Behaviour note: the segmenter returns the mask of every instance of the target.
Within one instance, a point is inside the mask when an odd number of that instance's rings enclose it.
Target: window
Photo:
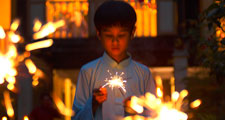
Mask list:
[[[156,37],[157,35],[157,9],[156,0],[151,0],[151,2],[150,2],[147,0],[145,0],[142,2],[135,0],[130,0],[132,1],[124,0],[128,2],[129,2],[131,6],[135,9],[137,16],[137,21],[136,25],[137,27],[136,32],[136,36],[139,37],[147,37],[151,36],[152,37]]]
[[[52,35],[48,37],[59,38],[65,38],[84,37],[88,37],[88,29],[94,29],[92,28],[88,28],[88,24],[93,23],[89,21],[88,20],[88,12],[89,5],[88,0],[47,0],[46,5],[46,14],[47,22],[52,21],[56,21],[62,19],[66,20],[66,26],[63,27],[56,31],[53,35]],[[127,2],[134,8],[137,14],[137,24],[136,36],[139,37],[156,37],[158,33],[157,32],[157,7],[156,0],[142,0],[144,1],[138,0],[124,0]],[[91,12],[89,14],[93,14],[95,13]]]
[[[49,36],[50,37],[59,38],[63,38],[82,37],[88,37],[88,25],[87,21],[88,9],[88,0],[47,0],[46,5],[46,14],[47,22],[52,21],[56,21],[62,19],[64,19],[67,25],[57,30],[53,35]]]

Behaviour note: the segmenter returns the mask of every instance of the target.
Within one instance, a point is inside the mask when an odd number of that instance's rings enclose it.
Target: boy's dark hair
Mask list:
[[[101,31],[102,27],[110,27],[116,25],[123,27],[125,27],[131,30],[134,28],[136,21],[136,14],[134,9],[128,3],[121,1],[115,1],[111,0],[111,1],[104,2],[103,4],[99,6],[95,13],[94,20],[95,25],[97,30],[100,31]]]

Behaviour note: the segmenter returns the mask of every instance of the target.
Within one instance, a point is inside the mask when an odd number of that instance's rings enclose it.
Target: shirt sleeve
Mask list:
[[[76,90],[75,99],[74,97],[73,109],[75,112],[75,116],[72,117],[72,120],[93,120],[92,105],[92,96],[90,92],[89,81],[90,83],[90,78],[87,77],[89,77],[85,71],[81,69],[81,70],[79,74]]]

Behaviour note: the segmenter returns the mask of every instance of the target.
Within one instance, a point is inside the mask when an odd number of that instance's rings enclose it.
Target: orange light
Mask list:
[[[6,36],[5,32],[2,26],[0,26],[0,39],[4,39]]]
[[[42,25],[43,24],[39,21],[41,20],[35,19],[34,22],[33,31],[35,32],[39,31]]]
[[[15,87],[14,84],[9,83],[7,86],[8,89],[12,91]]]
[[[24,116],[24,119],[22,120],[29,120],[28,116]]]
[[[163,93],[160,88],[157,88],[157,97],[162,98],[163,97]]]
[[[201,102],[201,101],[202,100],[198,99],[194,101],[190,104],[191,109],[192,108],[196,108],[200,106]]]
[[[74,116],[75,113],[74,112],[72,109],[65,107],[65,106],[61,99],[54,94],[53,95],[53,100],[55,103],[59,111],[62,115],[69,116]]]
[[[16,20],[15,19],[11,25],[10,29],[13,31],[16,31],[20,23],[20,21],[21,20],[17,19]]]
[[[53,40],[51,39],[46,39],[48,40],[44,40],[37,42],[26,45],[25,49],[28,51],[36,50],[37,49],[49,47],[53,44]]]
[[[8,117],[4,116],[3,115],[2,120],[7,120],[7,118]]]
[[[35,73],[37,69],[35,65],[32,61],[31,59],[27,59],[26,61],[25,59],[25,64],[27,67],[30,73],[33,74]]]
[[[39,83],[39,81],[37,80],[33,80],[32,83],[33,86],[37,86]]]
[[[4,99],[7,112],[7,113],[9,117],[13,117],[14,115],[14,111],[12,107],[10,96],[9,92],[6,91],[2,94],[4,95]]]

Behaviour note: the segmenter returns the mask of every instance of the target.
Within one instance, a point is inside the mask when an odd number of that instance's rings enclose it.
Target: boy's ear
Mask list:
[[[98,30],[96,30],[97,37],[100,41],[100,31]]]
[[[135,37],[136,27],[135,25],[131,33],[131,37],[134,38]]]

